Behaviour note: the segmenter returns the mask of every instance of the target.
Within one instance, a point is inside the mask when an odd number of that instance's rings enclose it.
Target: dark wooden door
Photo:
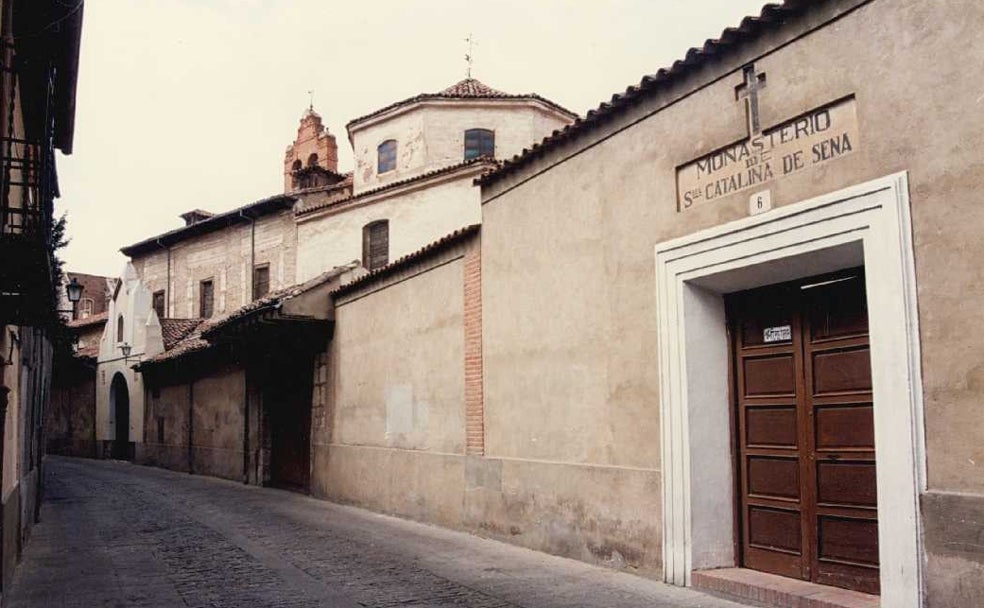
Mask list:
[[[741,558],[745,567],[821,583],[873,593],[879,592],[875,453],[867,311],[862,270],[747,291],[729,297],[728,306],[734,357]]]
[[[293,365],[282,367],[273,375],[264,400],[270,427],[271,467],[271,484],[281,487],[306,492],[309,486],[310,474],[310,448],[312,369],[309,359],[298,358],[291,361]]]

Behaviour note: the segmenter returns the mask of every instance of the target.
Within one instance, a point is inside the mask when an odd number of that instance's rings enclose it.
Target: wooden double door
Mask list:
[[[867,309],[862,269],[733,294],[727,300],[733,356],[732,385],[734,390],[738,492],[739,545],[742,564],[748,568],[870,593],[879,593],[879,568],[876,489],[876,472]]]

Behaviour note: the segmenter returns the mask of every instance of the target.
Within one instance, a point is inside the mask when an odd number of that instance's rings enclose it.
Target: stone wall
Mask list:
[[[268,264],[270,269],[270,289],[275,290],[295,283],[297,254],[297,233],[292,210],[285,210],[259,218],[255,222],[255,253],[253,253],[253,226],[248,220],[201,236],[180,242],[170,248],[170,289],[167,289],[168,277],[168,253],[167,249],[134,258],[133,263],[138,275],[151,293],[166,289],[167,310],[164,316],[172,318],[196,318],[200,316],[200,281],[212,279],[214,287],[214,315],[219,315],[236,309],[252,301],[252,271],[250,265],[251,255],[255,255],[254,266]]]

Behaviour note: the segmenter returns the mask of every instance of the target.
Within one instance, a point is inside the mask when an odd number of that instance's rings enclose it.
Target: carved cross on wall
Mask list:
[[[766,87],[766,73],[756,74],[754,64],[749,64],[743,68],[744,82],[735,88],[736,100],[744,100],[746,105],[746,113],[748,124],[749,139],[750,138],[761,133],[761,129],[759,119],[758,92]]]

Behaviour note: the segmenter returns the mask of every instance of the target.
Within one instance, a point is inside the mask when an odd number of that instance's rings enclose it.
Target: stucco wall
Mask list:
[[[196,318],[200,316],[200,281],[212,278],[214,287],[213,316],[232,311],[252,300],[250,259],[251,255],[251,224],[245,220],[241,223],[180,242],[171,247],[170,255],[171,289],[167,289],[168,265],[168,253],[165,249],[134,258],[133,263],[138,275],[151,293],[166,289],[167,309],[165,316],[172,318]],[[270,289],[275,290],[295,283],[295,272],[297,237],[292,211],[286,210],[256,219],[255,233],[255,265],[270,264]]]
[[[146,413],[143,431],[143,444],[138,446],[136,460],[144,464],[241,481],[243,474],[243,415],[245,399],[245,373],[242,369],[224,368],[204,372],[202,376],[189,383],[166,385],[147,390]],[[158,418],[163,419],[163,441],[158,440]]]
[[[191,456],[188,449],[189,429],[189,406],[190,392],[187,383],[160,387],[155,390],[147,390],[145,398],[146,412],[143,433],[144,443],[136,447],[136,462],[181,471],[188,471]],[[163,418],[163,442],[158,435],[158,418]]]
[[[365,202],[307,216],[300,216],[297,228],[297,281],[304,281],[332,268],[362,258],[363,227],[370,222],[381,219],[389,219],[389,261],[394,261],[456,230],[481,221],[480,195],[478,187],[473,186],[474,173],[467,172],[422,188],[384,193]]]
[[[742,82],[741,65],[754,59],[756,72],[768,74],[768,86],[760,95],[761,124],[766,128],[848,95],[856,97],[860,138],[853,154],[761,186],[770,189],[774,208],[900,171],[909,172],[922,345],[928,484],[930,493],[945,491],[972,495],[979,522],[984,511],[984,418],[978,414],[984,350],[972,328],[984,325],[984,310],[976,303],[984,293],[981,265],[958,261],[983,259],[980,150],[984,143],[979,87],[966,85],[984,78],[984,40],[977,33],[984,7],[969,0],[922,2],[876,0],[776,51],[771,49],[803,32],[794,26],[745,48],[733,58],[713,62],[696,76],[712,83],[692,92],[694,80],[677,81],[665,95],[616,117],[611,124],[529,168],[523,175],[541,170],[560,157],[567,160],[530,181],[518,175],[494,185],[486,194],[483,241],[486,379],[489,454],[512,455],[525,448],[539,458],[659,471],[653,248],[659,242],[747,216],[750,190],[678,213],[675,167],[747,136],[744,105],[735,101],[735,86]],[[936,580],[932,605],[947,605],[958,580],[982,579],[984,552],[959,552],[943,543],[931,543],[930,577]],[[658,526],[659,494],[650,496],[649,519]],[[945,509],[926,510],[926,518],[946,518]],[[548,424],[562,415],[566,425]],[[855,4],[834,1],[832,9]]]
[[[515,100],[491,102],[455,100],[436,100],[417,104],[399,113],[356,126],[351,132],[356,167],[354,173],[354,193],[464,161],[464,131],[473,128],[492,129],[495,133],[495,157],[508,158],[566,124],[571,120],[540,103]],[[397,141],[397,165],[395,170],[377,174],[377,147],[389,138]]]
[[[462,519],[464,443],[463,267],[461,258],[336,307],[336,329],[328,358],[332,380],[330,406],[323,412],[331,420],[313,420],[313,469],[312,490],[314,494],[375,509],[460,528]]]
[[[66,378],[62,377],[65,370],[59,369],[51,392],[51,396],[45,416],[45,431],[46,453],[82,457],[95,457],[97,454],[95,442],[95,421],[96,377],[95,370],[79,370]]]

